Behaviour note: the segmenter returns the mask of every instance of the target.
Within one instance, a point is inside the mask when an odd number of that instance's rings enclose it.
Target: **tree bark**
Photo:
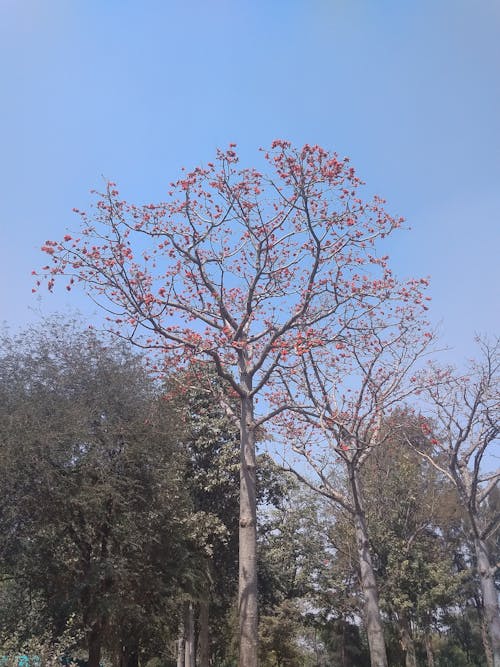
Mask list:
[[[342,621],[342,632],[341,653],[341,667],[347,667],[346,643],[346,629],[345,622]]]
[[[184,603],[182,612],[182,616],[179,625],[179,633],[177,643],[177,667],[185,667],[185,658],[186,636],[186,603]]]
[[[139,663],[139,646],[137,641],[133,640],[124,640],[126,641],[122,644],[122,648],[120,658],[120,667],[138,667]]]
[[[402,647],[405,653],[405,667],[417,667],[417,663],[414,640],[412,636],[409,622],[406,614],[402,614],[400,621],[401,641]]]
[[[199,625],[199,667],[209,667],[210,663],[210,652],[209,629],[209,601],[207,599],[200,602]]]
[[[361,585],[365,601],[365,618],[370,654],[371,667],[388,667],[383,628],[380,611],[377,586],[369,546],[368,532],[359,482],[356,470],[350,470],[350,480],[354,504],[354,517],[356,540],[360,567]]]
[[[186,607],[185,630],[185,667],[195,667],[195,638],[194,615],[193,603],[189,602]]]
[[[494,667],[493,658],[493,653],[490,640],[487,626],[481,608],[480,613],[480,618],[481,634],[484,651],[486,659],[487,667]]]
[[[239,634],[240,638],[239,659],[239,667],[258,667],[258,621],[257,588],[256,533],[256,461],[253,404],[253,398],[246,396],[241,401],[240,435],[241,439],[240,480],[239,562]],[[242,383],[249,392],[251,388],[251,382],[249,377],[242,373]]]
[[[491,565],[487,546],[486,542],[477,537],[474,541],[477,562],[477,566],[480,582],[483,601],[483,608],[484,620],[488,631],[491,647],[494,667],[500,667],[500,612],[497,593],[494,580],[493,569]]]
[[[435,667],[434,652],[432,642],[432,637],[429,631],[426,629],[424,638],[427,663],[427,667]]]
[[[88,635],[88,651],[89,655],[88,660],[88,667],[99,667],[101,656],[102,634],[102,624],[100,621],[96,621],[91,628]]]

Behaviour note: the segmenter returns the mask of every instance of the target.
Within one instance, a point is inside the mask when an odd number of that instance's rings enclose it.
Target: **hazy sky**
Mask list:
[[[456,358],[473,354],[473,332],[498,332],[498,259],[500,207],[500,2],[491,0],[0,0],[0,59],[1,101],[0,213],[1,319],[17,326],[36,320],[38,314],[73,306],[91,313],[89,301],[60,289],[37,300],[31,293],[31,271],[46,262],[38,247],[47,239],[59,237],[78,224],[71,208],[88,208],[91,188],[102,185],[102,176],[117,181],[124,197],[137,203],[164,199],[168,183],[176,178],[182,165],[190,167],[212,159],[216,147],[237,141],[247,166],[255,160],[258,148],[279,137],[298,143],[318,143],[349,157],[371,192],[386,197],[389,211],[404,215],[412,229],[391,243],[392,262],[400,275],[432,275],[433,321],[442,321],[443,340],[454,347]]]

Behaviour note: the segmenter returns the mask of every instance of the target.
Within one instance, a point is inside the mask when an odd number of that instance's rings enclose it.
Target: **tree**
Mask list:
[[[434,447],[433,453],[426,452],[409,439],[409,443],[423,457],[451,481],[455,488],[472,530],[477,570],[480,582],[485,620],[491,643],[494,667],[500,667],[500,613],[497,590],[495,584],[495,571],[498,566],[493,561],[489,542],[500,526],[500,514],[496,512],[489,516],[485,509],[488,500],[498,487],[500,476],[500,469],[493,469],[492,463],[486,463],[488,454],[498,440],[500,429],[499,411],[500,343],[498,339],[494,342],[480,341],[481,360],[471,362],[467,375],[460,374],[452,369],[434,369],[435,381],[427,387],[429,419],[422,418],[421,427]]]
[[[317,501],[307,489],[303,490],[289,474],[282,473],[285,489],[279,504],[262,513],[264,516],[259,525],[259,595],[261,610],[260,627],[262,663],[268,665],[287,665],[291,667],[309,665],[310,652],[306,640],[309,633],[307,612],[317,604],[312,598],[316,591],[317,571],[324,559],[323,536],[317,520]]]
[[[98,666],[103,645],[114,652],[119,645],[122,665],[130,667],[137,663],[139,646],[148,639],[154,617],[164,613],[172,599],[202,563],[202,552],[196,541],[196,518],[190,513],[189,500],[179,483],[182,460],[175,417],[159,397],[140,360],[118,341],[101,340],[91,331],[80,331],[72,324],[57,320],[3,342],[0,363],[0,432],[2,512],[0,516],[2,568],[16,582],[25,599],[33,596],[40,608],[40,622],[26,631],[37,632],[37,625],[50,627],[54,637],[59,636],[72,616],[76,627],[85,631],[90,667]],[[3,629],[11,635],[11,625]]]
[[[282,407],[256,415],[256,398],[269,384],[281,360],[321,344],[325,329],[331,339],[338,331],[347,334],[349,325],[396,289],[387,263],[370,254],[376,240],[389,234],[402,223],[384,212],[382,200],[364,203],[357,192],[361,183],[348,163],[314,145],[295,150],[287,141],[275,141],[263,157],[271,166],[271,176],[252,169],[238,169],[234,145],[217,155],[216,163],[194,169],[172,185],[169,202],[135,207],[120,200],[113,183],[99,196],[94,214],[82,214],[82,231],[77,238],[68,233],[61,242],[47,241],[42,248],[53,260],[46,273],[50,290],[57,275],[67,275],[70,290],[75,280],[81,282],[92,297],[106,307],[118,333],[147,348],[154,348],[182,363],[194,357],[208,359],[239,401],[241,461],[240,474],[239,605],[240,667],[254,667],[257,663],[257,609],[255,439],[257,430]]]
[[[238,510],[239,449],[239,432],[237,420],[213,396],[221,381],[207,366],[196,364],[183,373],[170,377],[167,383],[168,395],[176,406],[177,413],[183,421],[185,433],[183,440],[187,456],[183,482],[191,497],[194,511],[204,518],[204,537],[209,549],[207,585],[195,601],[199,607],[198,648],[200,666],[204,667],[214,661],[218,664],[234,660],[233,647],[234,643],[232,618],[228,611],[233,609],[237,588]],[[277,506],[281,506],[288,493],[289,480],[266,453],[256,456],[256,493],[258,506],[266,509],[259,513],[259,531],[268,526],[268,513]],[[233,401],[232,412],[237,412],[237,404]]]
[[[418,439],[425,447],[425,438],[420,430],[417,416],[409,410],[398,416],[397,421],[404,426],[390,437],[383,448],[375,448],[365,465],[361,475],[366,504],[366,511],[382,610],[397,632],[397,640],[402,649],[407,667],[416,667],[419,644],[422,643],[427,653],[428,664],[432,664],[432,632],[445,612],[454,613],[457,605],[465,603],[468,576],[454,565],[456,557],[464,548],[460,533],[461,515],[454,489],[440,473],[405,446],[405,438]]]
[[[343,667],[365,664],[368,653],[361,645],[358,628],[347,620],[351,610],[358,619],[360,610],[349,599],[349,611],[344,604],[345,600],[340,590],[339,561],[330,541],[333,523],[331,503],[295,480],[279,507],[273,509],[261,527],[259,537],[259,560],[260,594],[262,613],[260,625],[262,662],[271,665],[287,664],[291,667],[319,666],[324,667],[337,663]]]
[[[423,316],[424,300],[421,289],[427,285],[426,279],[409,281],[406,285],[399,285],[392,279],[385,286],[385,299],[369,310],[359,313],[348,322],[340,337],[323,332],[323,346],[306,349],[298,360],[281,369],[279,376],[280,390],[275,393],[274,400],[289,407],[282,419],[292,450],[306,462],[314,479],[308,481],[296,466],[295,474],[318,492],[343,507],[351,516],[355,530],[362,590],[365,600],[365,617],[372,667],[387,667],[387,657],[374,568],[361,474],[364,466],[374,451],[386,445],[393,434],[404,427],[404,416],[395,409],[421,387],[414,370],[428,350],[433,337]],[[347,489],[339,488],[338,478],[339,467],[345,474]]]
[[[238,542],[239,431],[234,419],[214,397],[220,379],[206,367],[195,364],[183,373],[173,375],[167,379],[165,389],[170,400],[176,405],[177,413],[185,426],[183,440],[186,456],[186,463],[183,475],[183,483],[189,494],[194,509],[203,519],[204,540],[208,548],[206,567],[209,574],[204,589],[190,599],[192,614],[198,610],[200,667],[208,667],[212,654],[219,663],[224,659],[227,636],[227,611],[234,603],[237,569],[236,555]],[[182,635],[190,623],[183,623]]]

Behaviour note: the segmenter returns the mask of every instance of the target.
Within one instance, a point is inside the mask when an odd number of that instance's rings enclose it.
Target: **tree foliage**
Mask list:
[[[183,455],[178,446],[180,430],[175,413],[169,412],[158,396],[139,359],[117,341],[99,339],[92,331],[81,332],[71,324],[55,321],[4,342],[0,361],[2,482],[2,565],[5,576],[15,583],[13,592],[22,590],[24,598],[18,610],[22,616],[31,605],[34,591],[41,614],[37,622],[50,626],[55,637],[62,632],[71,618],[86,632],[89,652],[98,663],[103,641],[113,650],[131,643],[147,642],[155,623],[151,620],[165,612],[165,606],[179,588],[203,576],[195,569],[202,559],[195,546],[197,528],[189,507],[189,499],[179,483]],[[13,616],[3,628],[3,635],[12,631]]]

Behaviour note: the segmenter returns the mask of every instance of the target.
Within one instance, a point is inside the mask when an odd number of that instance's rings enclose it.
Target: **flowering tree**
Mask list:
[[[257,664],[257,608],[255,470],[255,431],[267,420],[285,410],[282,404],[256,415],[256,397],[272,383],[281,364],[323,345],[323,335],[348,337],[355,322],[397,292],[408,288],[395,282],[385,258],[376,257],[373,247],[402,223],[386,213],[379,198],[366,204],[358,194],[361,183],[347,160],[341,160],[317,146],[295,149],[286,141],[275,141],[263,157],[271,169],[268,175],[253,169],[240,169],[234,144],[225,152],[219,151],[215,162],[186,173],[171,186],[167,202],[134,206],[122,201],[113,183],[97,199],[97,206],[90,214],[80,213],[83,227],[76,237],[68,233],[61,242],[47,241],[42,248],[53,260],[44,270],[50,290],[58,276],[67,276],[67,290],[80,281],[91,297],[106,308],[114,330],[141,346],[162,351],[170,364],[184,364],[194,357],[209,360],[238,400],[241,441],[239,578],[240,666],[253,667]]]
[[[359,564],[360,582],[365,604],[365,619],[372,667],[387,667],[387,658],[367,522],[361,474],[363,466],[374,450],[393,440],[396,433],[408,427],[404,411],[397,410],[410,395],[422,388],[414,369],[428,350],[433,338],[422,315],[423,300],[421,288],[427,284],[426,280],[412,280],[398,290],[387,290],[385,299],[372,309],[358,312],[358,316],[345,327],[341,335],[327,339],[327,331],[323,331],[323,346],[306,350],[301,358],[279,373],[280,389],[275,392],[274,399],[278,404],[288,403],[289,409],[281,418],[294,452],[306,461],[310,476],[306,478],[297,466],[291,465],[294,472],[313,489],[343,507],[351,517],[355,531]],[[339,482],[338,471],[339,465],[346,478],[345,492]]]
[[[460,502],[468,519],[472,532],[477,569],[481,588],[484,619],[491,646],[486,646],[486,652],[491,653],[493,667],[500,667],[500,613],[497,590],[495,584],[495,574],[498,564],[493,563],[490,541],[500,528],[500,516],[495,511],[491,517],[486,510],[490,494],[498,487],[500,480],[500,469],[495,469],[488,457],[499,440],[500,430],[500,402],[499,398],[500,362],[500,342],[497,338],[494,342],[480,341],[481,359],[471,363],[468,376],[464,376],[451,369],[446,371],[435,369],[439,380],[429,385],[426,392],[429,400],[428,405],[431,421],[422,418],[421,425],[422,431],[430,440],[433,446],[431,453],[418,447],[413,441],[409,441],[413,448],[451,481],[456,488]]]

